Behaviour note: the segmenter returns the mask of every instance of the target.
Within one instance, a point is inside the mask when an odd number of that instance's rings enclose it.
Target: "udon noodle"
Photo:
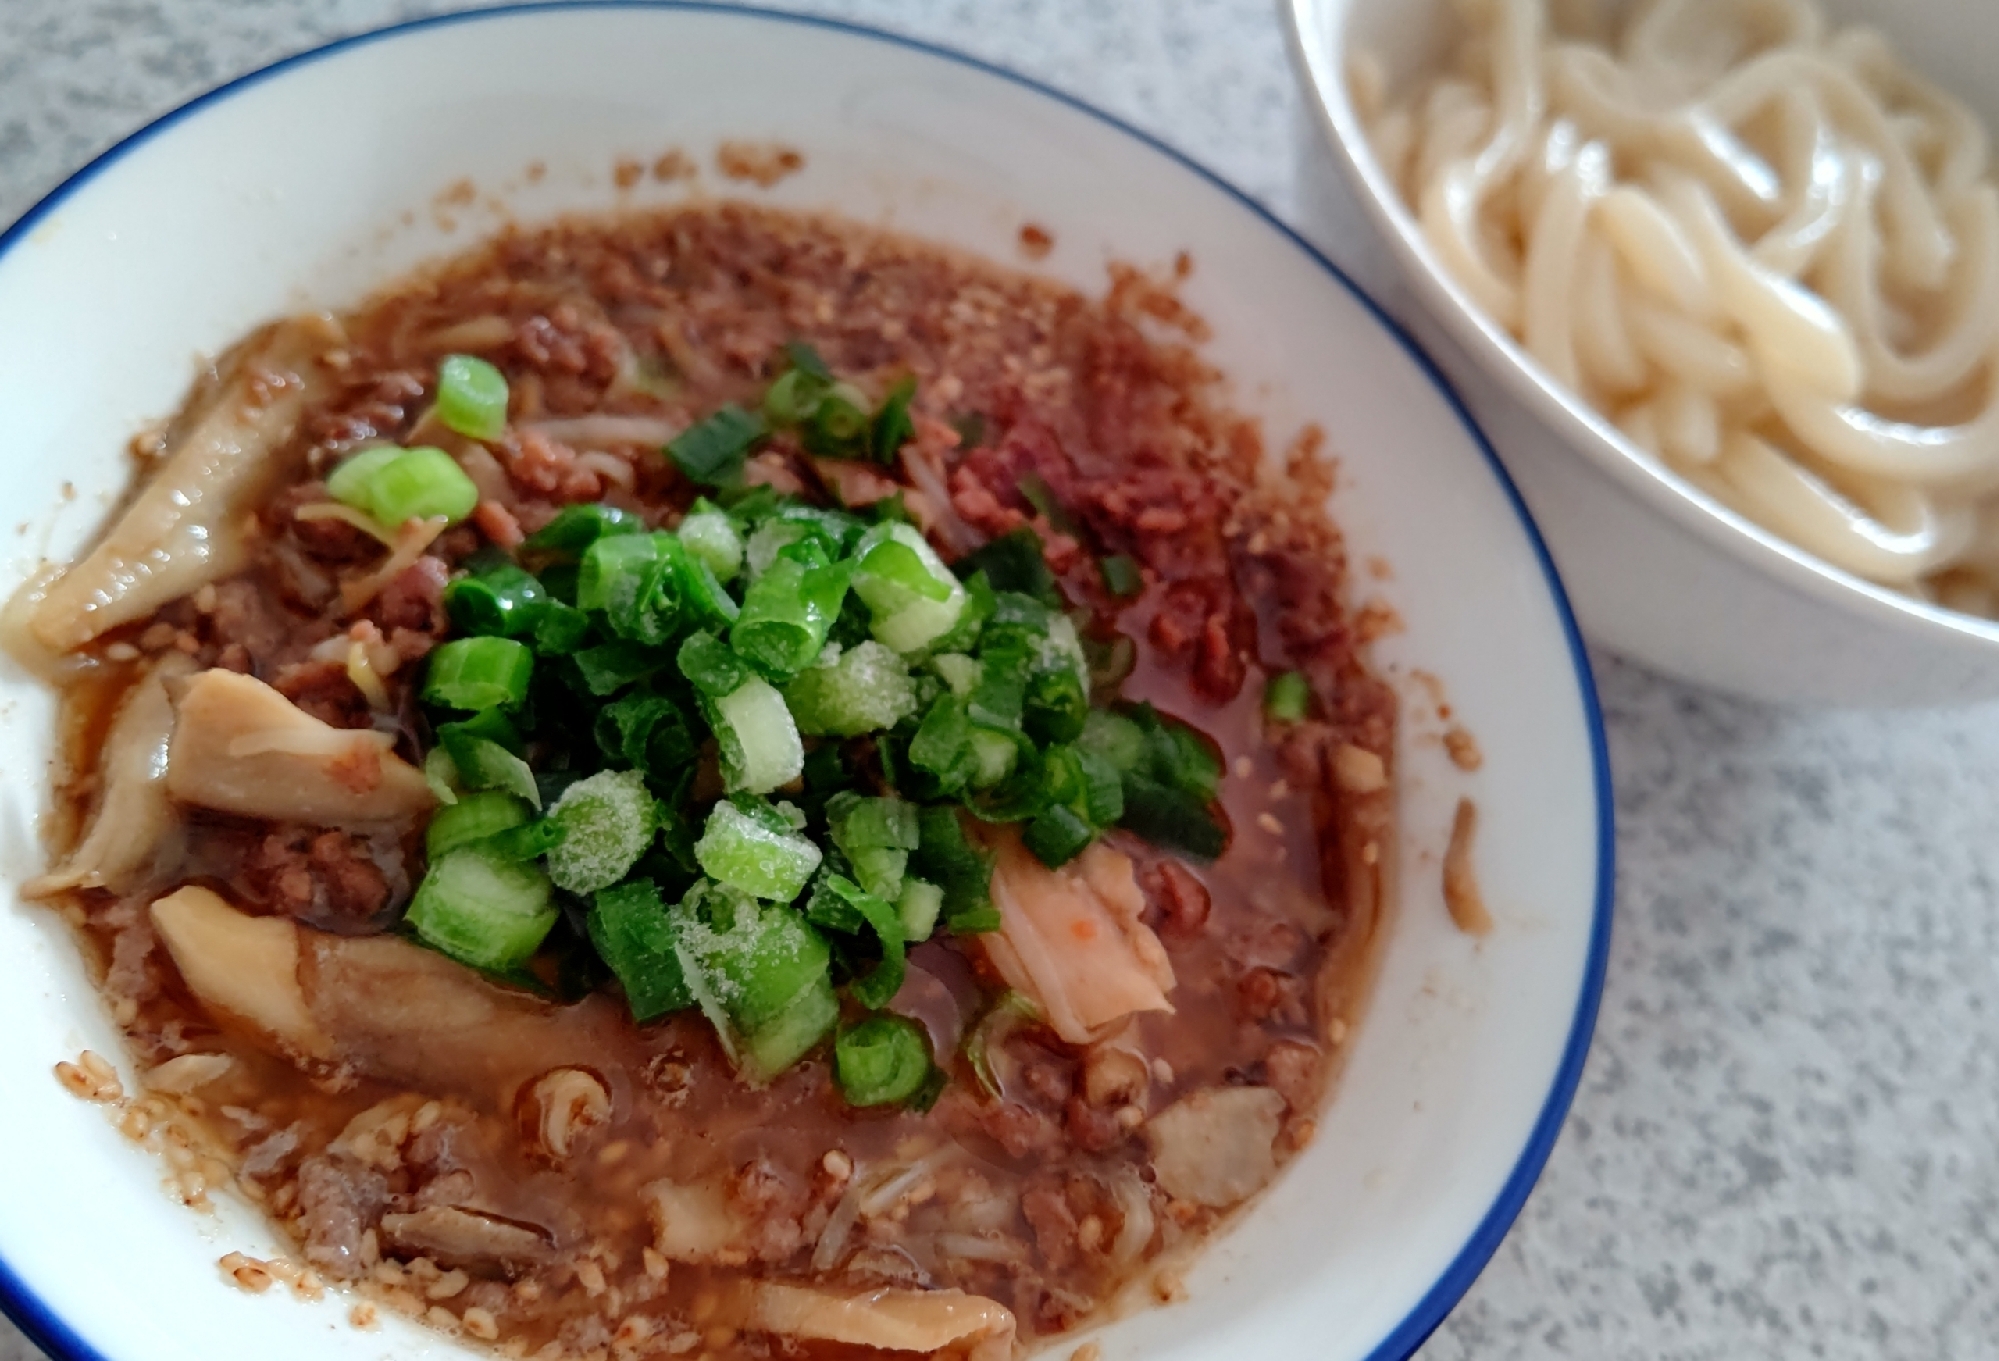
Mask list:
[[[1874,31],[1832,27],[1808,0],[1662,0],[1633,7],[1613,32],[1602,7],[1531,0],[1471,0],[1463,38],[1442,70],[1391,104],[1375,71],[1357,70],[1355,87],[1379,162],[1417,216],[1429,245],[1472,301],[1513,334],[1551,376],[1579,393],[1639,447],[1725,505],[1832,564],[1875,582],[1966,612],[1999,615],[1999,189],[1989,172],[1986,130],[1966,108],[1904,67]]]

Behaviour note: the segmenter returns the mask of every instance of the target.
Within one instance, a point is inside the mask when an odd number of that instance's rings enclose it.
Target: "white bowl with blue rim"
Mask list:
[[[29,528],[14,538],[6,585],[89,541],[128,477],[127,440],[181,399],[197,354],[214,353],[267,317],[308,305],[345,306],[418,262],[464,246],[499,223],[738,191],[720,179],[616,187],[613,165],[678,147],[707,165],[721,140],[784,141],[805,153],[805,169],[755,198],[783,207],[834,210],[1012,262],[1024,222],[1051,232],[1055,250],[1032,268],[1097,291],[1110,258],[1163,265],[1185,249],[1196,264],[1184,296],[1214,327],[1210,353],[1278,448],[1307,421],[1321,424],[1340,472],[1333,506],[1357,563],[1385,560],[1387,577],[1356,571],[1357,589],[1393,609],[1404,627],[1377,644],[1377,660],[1411,702],[1402,745],[1398,908],[1373,999],[1317,1138],[1191,1270],[1184,1302],[1141,1311],[1094,1334],[1107,1361],[1205,1361],[1220,1354],[1341,1361],[1409,1355],[1469,1286],[1517,1214],[1551,1147],[1580,1073],[1602,980],[1611,906],[1611,814],[1603,737],[1587,661],[1536,529],[1483,439],[1424,355],[1337,271],[1245,197],[1167,148],[1060,93],[956,55],[838,23],[701,7],[568,5],[433,19],[334,44],[222,87],[133,136],[74,177],[0,237],[0,494]],[[378,1332],[352,1330],[338,1295],[316,1304],[235,1289],[215,1266],[223,1253],[278,1254],[280,1239],[246,1204],[197,1215],[163,1191],[164,1168],[56,1083],[51,1066],[86,1047],[117,1055],[120,1040],[60,922],[13,896],[0,912],[0,1079],[13,1115],[0,1125],[0,1303],[51,1354],[80,1361],[198,1361],[281,1352],[295,1361],[461,1355],[459,1344],[392,1319]],[[0,672],[0,880],[15,885],[37,870],[54,702],[29,676]],[[1476,868],[1497,928],[1481,941],[1456,931],[1441,901],[1439,855],[1459,796],[1481,807]],[[1483,747],[1483,767],[1466,775],[1444,759],[1430,684]],[[468,205],[444,193],[465,178],[480,190]]]

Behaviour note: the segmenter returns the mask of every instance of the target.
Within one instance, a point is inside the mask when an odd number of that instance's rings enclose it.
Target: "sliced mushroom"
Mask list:
[[[955,1289],[928,1291],[893,1288],[848,1292],[766,1281],[743,1284],[734,1305],[745,1328],[797,1339],[934,1355],[947,1348],[966,1347],[974,1361],[997,1361],[1010,1355],[1016,1330],[1015,1315],[994,1300]]]
[[[252,917],[236,910],[211,890],[189,885],[152,903],[152,921],[186,983],[214,1017],[236,1021],[290,1059],[324,1061],[336,1058],[334,1043],[312,1016],[299,980],[299,931],[288,919]]]
[[[431,1206],[407,1213],[385,1213],[379,1225],[385,1243],[403,1253],[427,1256],[442,1266],[511,1273],[544,1262],[552,1255],[549,1240],[535,1229],[480,1212],[449,1206]]]
[[[275,689],[253,678],[221,669],[197,673],[184,689],[168,753],[167,789],[179,801],[247,817],[301,822],[321,826],[349,826],[410,818],[430,810],[435,799],[422,773],[388,749],[390,738],[372,731],[337,729],[300,710]]]
[[[327,318],[300,318],[270,326],[238,350],[203,408],[187,414],[181,436],[160,461],[160,466],[95,548],[42,591],[28,622],[37,640],[56,653],[78,648],[110,629],[145,617],[165,603],[238,569],[245,557],[236,510],[267,469],[270,454],[290,438],[319,377],[316,359],[337,332]]]
[[[1265,1186],[1276,1173],[1273,1147],[1287,1103],[1279,1093],[1269,1087],[1226,1087],[1198,1090],[1152,1118],[1145,1130],[1153,1149],[1156,1183],[1173,1197],[1218,1209],[1237,1204]]]
[[[166,785],[169,743],[174,725],[174,711],[166,684],[192,671],[192,663],[180,653],[170,653],[125,694],[106,736],[97,768],[103,789],[87,830],[61,866],[29,882],[22,891],[33,898],[75,888],[106,888],[116,892],[126,891],[151,864],[178,821]]]
[[[1158,939],[1139,918],[1145,906],[1129,858],[1099,841],[1063,869],[1049,870],[1013,837],[1001,842],[991,892],[1002,919],[999,931],[979,937],[992,963],[1010,985],[1035,1001],[1053,1029],[1071,1043],[1086,1044],[1107,1025],[1137,1011],[1172,1010],[1167,994],[1175,984],[1173,969]]]
[[[564,1067],[545,1073],[531,1088],[539,1143],[543,1152],[554,1161],[566,1161],[590,1130],[605,1123],[611,1115],[611,1096],[596,1075],[582,1068]]]

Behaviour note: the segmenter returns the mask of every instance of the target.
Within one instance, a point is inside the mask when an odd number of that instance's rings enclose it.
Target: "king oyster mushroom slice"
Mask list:
[[[374,731],[335,728],[304,712],[273,688],[249,676],[218,668],[197,673],[184,687],[168,752],[167,789],[179,801],[246,817],[345,827],[411,818],[430,810],[436,799],[422,773],[389,750],[390,738]]]
[[[269,471],[270,455],[292,437],[304,407],[322,383],[319,356],[340,341],[339,325],[326,316],[309,316],[280,321],[253,336],[224,360],[222,378],[207,390],[204,402],[184,414],[155,470],[94,549],[39,591],[28,616],[28,631],[39,645],[58,654],[83,646],[110,629],[144,618],[166,603],[239,569],[246,556],[240,530],[242,507]]]

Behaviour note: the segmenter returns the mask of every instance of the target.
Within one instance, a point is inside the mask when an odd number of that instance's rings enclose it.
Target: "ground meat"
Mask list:
[[[1210,893],[1191,870],[1177,860],[1161,858],[1141,871],[1140,885],[1157,914],[1156,928],[1167,942],[1187,942],[1199,938],[1207,925],[1211,908]]]
[[[370,727],[371,712],[366,698],[353,683],[344,661],[306,661],[284,667],[270,678],[270,683],[303,711],[334,727],[353,729]]]
[[[245,888],[271,911],[326,929],[353,931],[370,927],[403,892],[406,883],[398,844],[379,845],[355,833],[279,825],[263,837],[242,865]]]
[[[1129,1130],[1120,1123],[1115,1112],[1097,1108],[1079,1096],[1070,1098],[1065,1108],[1064,1129],[1073,1145],[1088,1152],[1105,1152],[1128,1137]]]
[[[289,535],[310,559],[330,565],[345,565],[363,562],[380,555],[383,549],[377,540],[344,520],[331,518],[298,519],[295,512],[302,506],[326,504],[332,500],[323,482],[314,480],[287,487],[266,504],[260,516],[267,533],[273,535]]]
[[[1021,1195],[1021,1209],[1034,1233],[1036,1245],[1042,1258],[1049,1266],[1059,1270],[1069,1265],[1078,1254],[1078,1226],[1077,1221],[1060,1186],[1044,1182],[1032,1186]]]
[[[450,569],[444,559],[425,554],[386,585],[369,607],[368,616],[386,635],[401,628],[441,636],[449,626],[443,603],[443,590],[449,579]]]
[[[378,1222],[388,1202],[388,1185],[381,1174],[352,1159],[333,1154],[310,1157],[301,1164],[296,1181],[299,1224],[305,1240],[305,1256],[312,1265],[333,1279],[350,1280],[359,1277],[370,1265],[364,1260],[363,1235]]]
[[[207,613],[207,637],[214,645],[237,645],[244,649],[255,666],[260,670],[286,647],[298,624],[248,578],[237,578],[216,585],[213,609]]]

